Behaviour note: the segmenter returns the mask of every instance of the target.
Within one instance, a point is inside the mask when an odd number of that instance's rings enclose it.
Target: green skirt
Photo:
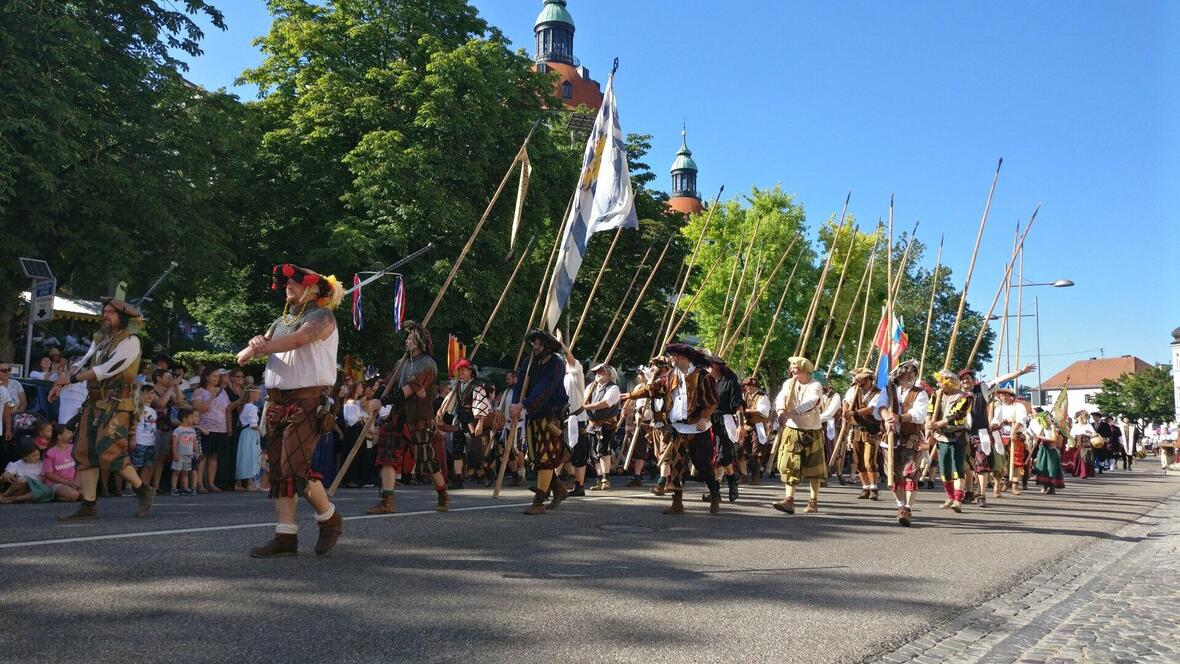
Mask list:
[[[802,480],[821,480],[827,478],[827,469],[824,445],[824,438],[822,430],[801,430],[783,426],[779,434],[780,437],[776,465],[784,484],[795,486]]]

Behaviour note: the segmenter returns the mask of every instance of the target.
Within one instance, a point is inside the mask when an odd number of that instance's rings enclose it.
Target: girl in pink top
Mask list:
[[[63,425],[58,425],[53,428],[50,447],[44,452],[42,475],[44,483],[53,489],[57,502],[74,502],[80,498],[80,485],[76,478],[76,469],[73,457],[72,432]]]

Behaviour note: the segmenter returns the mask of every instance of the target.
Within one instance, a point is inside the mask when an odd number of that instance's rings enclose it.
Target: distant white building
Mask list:
[[[1063,388],[1068,387],[1066,412],[1071,416],[1078,411],[1084,409],[1090,412],[1099,411],[1095,398],[1101,392],[1102,381],[1106,379],[1116,380],[1125,374],[1134,374],[1151,369],[1151,364],[1137,357],[1124,355],[1120,357],[1106,358],[1092,358],[1075,362],[1040,385],[1039,390],[1044,396],[1043,406],[1047,409],[1052,407],[1057,401]],[[1174,362],[1180,367],[1180,340],[1172,344]],[[1177,398],[1180,403],[1180,383],[1177,383]]]

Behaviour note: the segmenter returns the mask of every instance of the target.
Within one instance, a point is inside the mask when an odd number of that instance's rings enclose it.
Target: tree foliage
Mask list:
[[[1144,371],[1132,374],[1124,374],[1116,380],[1107,379],[1103,380],[1101,392],[1096,395],[1095,401],[1101,412],[1149,422],[1158,422],[1169,421],[1174,415],[1173,381],[1170,370],[1164,366],[1154,366]]]

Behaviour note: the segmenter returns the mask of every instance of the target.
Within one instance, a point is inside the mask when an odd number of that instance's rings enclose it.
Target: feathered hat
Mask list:
[[[343,298],[343,287],[334,275],[324,276],[309,269],[304,268],[288,263],[272,267],[272,290],[284,289],[288,283],[293,281],[308,288],[315,288],[316,301],[319,306],[331,309],[335,309]]]

